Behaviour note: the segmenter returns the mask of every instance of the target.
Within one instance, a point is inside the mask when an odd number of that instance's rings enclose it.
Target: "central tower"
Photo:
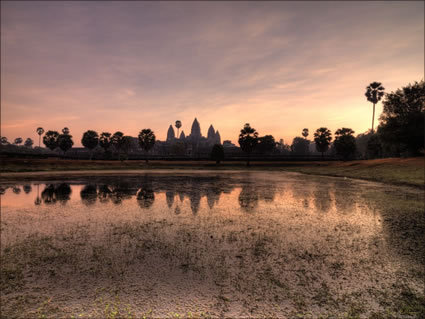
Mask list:
[[[201,136],[200,124],[199,123],[197,119],[198,118],[195,118],[192,125],[191,130],[191,134],[190,134],[192,138],[200,138]]]

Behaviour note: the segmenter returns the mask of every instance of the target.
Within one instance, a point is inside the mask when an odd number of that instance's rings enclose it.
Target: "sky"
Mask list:
[[[1,1],[1,135],[13,141],[17,137],[38,139],[35,129],[40,126],[46,130],[58,130],[68,126],[76,146],[80,146],[83,132],[91,128],[99,133],[120,131],[135,137],[142,128],[151,128],[159,140],[165,140],[168,126],[181,119],[186,137],[196,116],[200,123],[202,135],[206,136],[210,123],[219,131],[222,138],[237,144],[238,134],[245,123],[250,123],[262,136],[270,134],[288,144],[306,128],[310,130],[310,140],[317,128],[324,126],[334,131],[342,127],[350,127],[358,134],[371,129],[372,105],[364,95],[366,86],[373,81],[380,81],[388,92],[424,78],[424,1],[295,2],[216,2],[76,1]],[[382,109],[382,102],[376,106],[375,127]]]

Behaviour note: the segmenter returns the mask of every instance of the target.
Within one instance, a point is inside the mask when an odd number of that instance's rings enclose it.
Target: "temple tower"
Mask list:
[[[197,119],[198,118],[195,118],[192,125],[191,129],[191,133],[190,136],[195,139],[197,139],[201,138],[201,132],[199,123]]]
[[[209,126],[207,137],[208,143],[214,144],[216,140],[216,136],[215,131],[212,125],[210,125],[210,128]]]
[[[182,131],[179,138],[181,140],[185,140],[186,137],[184,132],[182,129]]]
[[[173,128],[171,124],[170,126],[167,133],[167,137],[166,141],[173,141],[175,138],[175,133]]]
[[[217,144],[221,145],[221,137],[219,131],[217,130],[215,134],[215,144]]]

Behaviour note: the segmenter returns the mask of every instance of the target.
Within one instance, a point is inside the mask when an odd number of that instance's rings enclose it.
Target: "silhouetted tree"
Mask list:
[[[14,144],[19,146],[21,143],[22,145],[23,139],[20,137],[19,137],[14,140]]]
[[[372,134],[374,131],[374,120],[375,106],[381,99],[384,95],[384,90],[386,89],[382,86],[380,82],[373,82],[368,86],[367,85],[366,90],[365,97],[366,95],[368,101],[372,103],[373,103],[373,107],[372,128]]]
[[[64,155],[68,150],[72,148],[73,144],[74,144],[72,140],[72,136],[68,134],[60,134],[58,138],[58,144],[59,148],[63,151]]]
[[[424,137],[425,105],[425,83],[423,80],[406,86],[388,94],[383,101],[383,111],[380,118],[380,124],[378,128],[378,133],[383,144],[383,147],[388,148],[392,147],[396,149],[397,153],[403,152],[407,152],[413,155],[419,154],[424,148]]]
[[[358,158],[367,159],[369,158],[368,155],[367,145],[370,138],[374,135],[371,130],[370,128],[367,132],[358,134],[356,137],[356,150],[357,156]]]
[[[155,144],[156,138],[154,132],[150,129],[142,129],[139,133],[138,138],[139,145],[147,154],[151,148],[152,149]],[[146,163],[148,163],[148,159],[146,156]]]
[[[24,146],[28,148],[31,148],[34,143],[32,139],[31,138],[27,138],[24,143]]]
[[[84,133],[81,141],[83,146],[90,150],[90,159],[92,159],[93,151],[94,148],[98,145],[99,141],[99,137],[97,132],[92,130],[89,130]]]
[[[293,140],[291,147],[291,152],[295,155],[299,155],[304,156],[308,154],[309,152],[309,146],[310,142],[304,138],[300,137],[295,137]]]
[[[114,133],[111,139],[112,144],[118,153],[119,160],[121,155],[120,155],[123,145],[124,141],[123,143],[124,134],[121,132],[119,131]]]
[[[38,127],[36,130],[36,131],[39,136],[39,148],[41,145],[41,136],[44,132],[44,129],[42,127]]]
[[[274,137],[271,135],[266,135],[262,137],[259,137],[258,139],[258,143],[257,147],[258,151],[262,154],[267,154],[273,152],[276,148],[276,143]]]
[[[367,158],[378,158],[382,156],[382,147],[379,135],[373,134],[369,139],[367,142]]]
[[[7,145],[9,144],[8,139],[8,138],[4,136],[2,137],[1,137],[0,141],[1,145]]]
[[[46,132],[43,138],[43,142],[47,148],[48,148],[53,151],[55,149],[58,147],[58,143],[59,133],[56,131],[52,131],[50,130]]]
[[[354,132],[352,129],[348,128],[340,128],[342,129],[338,129],[335,133],[335,139],[334,144],[336,151],[337,154],[345,160],[347,160],[351,158],[355,155],[356,149],[355,137],[353,136]]]
[[[70,131],[69,132],[69,128],[65,127],[62,129],[62,133],[66,135],[68,135]]]
[[[112,144],[112,137],[111,133],[107,132],[102,132],[100,135],[99,142],[99,144],[104,150],[106,154],[108,151],[108,150]]]
[[[179,130],[182,125],[182,122],[179,120],[178,119],[175,123],[175,127],[176,127],[178,131],[177,132],[177,138],[181,137],[179,135]]]
[[[255,129],[251,127],[249,123],[246,123],[240,133],[238,141],[241,148],[248,156],[247,162],[247,166],[251,165],[250,164],[250,156],[251,152],[255,149],[258,143],[258,133]]]
[[[323,157],[324,152],[326,152],[329,148],[330,143],[332,139],[332,135],[330,130],[325,127],[320,127],[322,128],[318,128],[314,134],[314,141],[316,145],[316,150],[321,153],[322,157]]]
[[[119,159],[122,161],[126,159],[128,159],[128,155],[130,151],[132,144],[132,140],[134,139],[130,136],[123,136],[120,141],[120,145],[119,150],[122,152],[119,152]],[[123,157],[122,158],[121,153],[125,155],[125,157]]]
[[[306,140],[309,134],[309,129],[308,128],[304,128],[302,132],[302,135]]]
[[[224,150],[223,146],[219,144],[215,144],[212,148],[211,154],[210,155],[212,160],[216,161],[216,164],[219,164],[223,159],[224,161]]]

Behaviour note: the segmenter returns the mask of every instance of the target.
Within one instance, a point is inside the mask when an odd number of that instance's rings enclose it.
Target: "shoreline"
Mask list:
[[[252,162],[248,168],[244,162],[224,162],[218,165],[212,162],[191,161],[182,162],[153,161],[148,164],[143,161],[111,162],[56,160],[41,161],[37,160],[26,160],[20,159],[13,161],[2,161],[1,182],[5,182],[17,180],[64,179],[94,175],[99,176],[103,175],[118,176],[133,175],[149,173],[184,173],[189,170],[196,173],[215,172],[246,172],[253,171],[288,172],[299,173],[307,175],[326,176],[342,178],[348,178],[424,189],[424,158],[414,158],[400,159],[400,158],[343,162]]]

